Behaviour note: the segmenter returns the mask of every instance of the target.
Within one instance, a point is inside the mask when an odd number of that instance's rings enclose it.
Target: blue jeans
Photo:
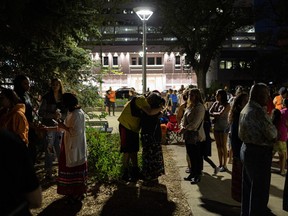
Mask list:
[[[177,108],[177,104],[179,104],[177,102],[173,102],[172,105],[172,113],[174,114]]]
[[[52,170],[52,166],[53,162],[55,159],[55,154],[56,156],[59,161],[60,151],[60,146],[63,134],[63,132],[57,131],[48,131],[46,135],[46,145],[47,143],[45,150],[45,167],[46,171],[50,172]]]
[[[240,155],[243,165],[242,188],[242,197],[241,216],[258,216],[267,215],[267,206],[269,199],[269,193],[271,177],[272,153],[272,147],[259,146],[252,144],[244,144],[243,142],[241,149]]]

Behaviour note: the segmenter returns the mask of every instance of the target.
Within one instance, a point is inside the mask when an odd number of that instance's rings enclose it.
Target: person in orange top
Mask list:
[[[279,90],[279,95],[275,96],[273,100],[273,105],[274,103],[275,108],[281,110],[283,107],[283,100],[286,99],[287,95],[287,89],[285,87],[281,87]]]
[[[112,87],[110,87],[109,90],[108,99],[109,97],[109,103],[108,112],[110,117],[111,111],[111,106],[112,108],[113,116],[115,116],[115,109],[116,95],[115,91],[112,90]]]
[[[2,107],[0,111],[0,121],[1,123],[0,128],[8,129],[10,131],[18,135],[21,140],[28,146],[28,138],[29,124],[26,118],[25,113],[25,104],[21,103],[20,99],[14,91],[10,89],[3,89],[1,92],[0,97],[1,107]]]

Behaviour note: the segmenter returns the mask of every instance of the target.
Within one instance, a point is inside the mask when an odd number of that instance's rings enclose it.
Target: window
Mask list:
[[[117,65],[118,67],[118,58],[119,57],[115,56],[113,58],[113,65]]]
[[[103,57],[103,64],[104,66],[108,66],[109,65],[109,61],[108,57]]]
[[[138,65],[142,65],[142,57],[139,57],[138,60]]]
[[[221,60],[223,61],[220,61],[219,68],[221,69],[225,69],[225,61]]]
[[[219,69],[235,70],[248,69],[252,68],[253,66],[253,61],[249,60],[221,60],[219,63]]]
[[[232,69],[233,66],[232,61],[226,61],[226,67],[224,68],[228,69]]]
[[[148,65],[155,65],[155,58],[153,57],[148,57],[147,62]]]
[[[162,57],[156,57],[156,65],[162,65]]]
[[[136,57],[132,57],[131,60],[131,64],[133,65],[137,65],[137,58]]]
[[[180,60],[180,56],[176,56],[175,59],[175,63],[176,65],[180,65],[181,64]]]

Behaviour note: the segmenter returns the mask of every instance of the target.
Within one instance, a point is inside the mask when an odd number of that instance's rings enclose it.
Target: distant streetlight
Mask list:
[[[142,93],[144,94],[146,91],[146,21],[152,16],[153,12],[151,8],[147,7],[137,7],[133,9],[139,18],[142,20],[143,24],[143,41],[142,45],[143,45],[142,70],[142,82],[143,86]]]

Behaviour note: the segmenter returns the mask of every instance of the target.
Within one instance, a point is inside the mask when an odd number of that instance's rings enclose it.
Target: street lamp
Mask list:
[[[146,21],[152,16],[153,12],[151,8],[147,7],[137,7],[133,9],[139,18],[142,20],[143,24],[143,40],[142,45],[143,45],[142,70],[142,82],[143,86],[142,93],[144,94],[146,91]]]

